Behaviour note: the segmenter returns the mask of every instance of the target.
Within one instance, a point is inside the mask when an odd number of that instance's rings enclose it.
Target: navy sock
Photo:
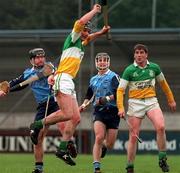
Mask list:
[[[94,163],[93,161],[94,171],[96,170],[100,170],[101,165],[100,162],[96,161]]]
[[[36,162],[35,165],[35,169],[38,169],[42,171],[43,169],[43,162]]]

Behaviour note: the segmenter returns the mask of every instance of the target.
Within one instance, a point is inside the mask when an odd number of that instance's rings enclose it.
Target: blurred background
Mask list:
[[[78,100],[80,105],[84,98],[89,82],[90,77],[96,73],[96,69],[94,63],[94,58],[97,52],[107,52],[111,58],[111,69],[121,75],[126,66],[133,62],[133,46],[138,43],[146,44],[149,49],[149,60],[159,64],[167,79],[176,99],[177,107],[177,112],[172,114],[169,110],[164,93],[157,86],[157,95],[166,120],[167,138],[168,149],[170,153],[176,154],[180,154],[180,139],[179,135],[180,129],[180,82],[179,78],[180,74],[180,0],[112,0],[108,2],[109,18],[109,24],[111,28],[112,41],[108,41],[105,36],[99,39],[87,46],[84,58],[78,75],[75,80]],[[0,61],[0,81],[9,80],[19,76],[26,68],[31,66],[29,62],[28,51],[33,48],[38,47],[45,48],[47,59],[53,62],[57,61],[60,55],[64,40],[71,30],[75,21],[92,8],[93,4],[99,1],[89,0],[27,0],[8,0],[4,1],[0,1]],[[9,94],[7,97],[0,99],[0,152],[20,152],[32,152],[32,146],[28,137],[28,126],[34,119],[37,106],[30,90],[25,88],[25,90]],[[92,130],[92,108],[88,108],[86,112],[82,113],[82,121],[78,127],[75,135],[80,153],[90,153],[94,140],[94,136]],[[156,152],[155,135],[151,123],[145,118],[142,127],[141,137],[145,142],[139,146],[139,153]],[[113,150],[114,153],[125,152],[128,135],[127,127],[126,123],[122,119],[119,129],[119,134]],[[59,136],[56,126],[52,126],[51,130],[46,139],[46,152],[54,150],[51,148],[57,145],[56,140]],[[103,28],[103,16],[101,14],[93,19],[94,31]]]

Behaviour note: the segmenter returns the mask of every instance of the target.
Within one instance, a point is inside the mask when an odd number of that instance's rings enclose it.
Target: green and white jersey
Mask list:
[[[76,21],[76,22],[72,31],[65,40],[61,57],[59,66],[58,67],[56,74],[61,73],[66,73],[70,75],[74,78],[76,75],[79,69],[81,61],[84,55],[84,48],[83,43],[80,38],[81,32],[84,27],[84,25],[82,25],[78,22],[80,21]]]
[[[135,62],[127,67],[123,73],[122,78],[121,77],[119,88],[121,88],[125,90],[128,85],[129,87],[129,98],[137,98],[135,99],[142,98],[147,98],[156,96],[155,87],[155,80],[156,78],[159,82],[160,81],[164,80],[164,76],[161,71],[160,67],[157,64],[150,62],[147,61],[147,65],[143,68],[137,65],[137,63]]]

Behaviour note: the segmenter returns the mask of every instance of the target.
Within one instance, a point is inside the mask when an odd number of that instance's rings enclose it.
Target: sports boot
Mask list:
[[[169,172],[169,167],[167,163],[167,158],[165,157],[159,160],[159,166],[162,170],[164,172]]]
[[[103,173],[99,170],[95,170],[95,172],[93,173]]]
[[[69,142],[68,140],[67,149],[72,158],[76,158],[77,156],[77,152],[78,154],[76,145],[71,139]]]
[[[127,173],[134,173],[134,167],[126,167]]]
[[[107,152],[107,148],[104,144],[102,147],[101,159],[102,158],[104,158]]]
[[[43,173],[43,171],[38,169],[35,169],[31,172],[34,173]]]
[[[71,157],[69,153],[58,149],[55,154],[56,156],[62,160],[67,164],[72,165],[70,166],[75,166],[76,164]]]

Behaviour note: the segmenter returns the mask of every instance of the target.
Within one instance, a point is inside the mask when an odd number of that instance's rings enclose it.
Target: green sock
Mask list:
[[[134,168],[134,164],[132,163],[127,163],[127,168]]]
[[[66,151],[67,149],[67,147],[68,141],[61,141],[59,147],[60,150]]]
[[[159,151],[159,160],[165,158],[166,156],[166,151]]]
[[[43,124],[42,120],[39,120],[34,122],[35,126],[36,127],[42,129],[43,128]]]

